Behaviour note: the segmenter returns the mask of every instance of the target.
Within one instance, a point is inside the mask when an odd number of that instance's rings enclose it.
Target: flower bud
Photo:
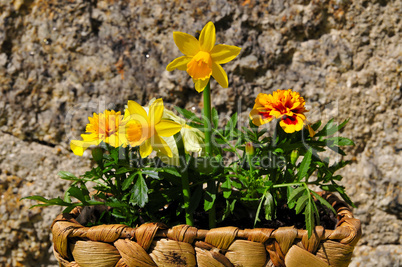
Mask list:
[[[245,151],[248,156],[250,156],[254,155],[254,148],[252,143],[251,142],[247,142],[245,146]]]
[[[290,157],[291,163],[291,164],[295,165],[296,162],[299,156],[299,154],[298,150],[293,150],[291,153]]]

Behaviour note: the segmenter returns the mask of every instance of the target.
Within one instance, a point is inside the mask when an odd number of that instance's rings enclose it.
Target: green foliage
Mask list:
[[[331,150],[341,155],[346,154],[340,147],[355,145],[350,139],[334,135],[346,125],[347,120],[338,125],[332,120],[322,127],[320,121],[310,126],[316,133],[313,138],[306,129],[290,134],[286,133],[278,125],[270,135],[266,128],[254,126],[250,119],[249,127],[238,127],[238,117],[236,113],[231,116],[224,127],[219,128],[219,115],[216,109],[211,109],[212,127],[213,156],[194,157],[193,155],[185,155],[180,168],[164,164],[158,157],[142,159],[139,154],[138,147],[115,148],[103,143],[92,152],[96,166],[79,177],[67,171],[59,171],[60,178],[72,182],[62,198],[47,199],[40,196],[32,196],[25,198],[40,202],[36,206],[45,206],[56,205],[65,207],[64,212],[68,212],[78,206],[106,205],[111,209],[110,213],[103,215],[98,223],[121,223],[133,226],[148,221],[163,222],[171,226],[183,222],[185,213],[206,212],[211,210],[221,196],[222,210],[218,213],[217,222],[222,222],[231,217],[253,216],[255,226],[262,226],[266,220],[274,220],[277,215],[277,208],[285,205],[297,214],[304,214],[306,227],[310,236],[315,225],[319,224],[318,204],[332,212],[336,213],[332,206],[318,194],[309,188],[313,185],[327,191],[339,193],[347,203],[353,205],[343,188],[336,182],[343,178],[335,173],[349,163],[343,160],[330,164],[328,158],[323,158],[320,153]],[[202,129],[203,121],[191,112],[180,108],[175,109],[189,121],[188,125]],[[187,177],[189,185],[188,204],[183,203],[183,189],[182,185],[183,175]],[[88,190],[88,184],[94,185],[92,190]],[[249,147],[246,154],[246,143]]]

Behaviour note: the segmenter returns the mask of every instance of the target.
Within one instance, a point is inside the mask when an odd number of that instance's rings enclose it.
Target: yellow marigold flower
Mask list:
[[[122,145],[126,145],[126,140],[124,134],[125,133],[121,133],[121,129],[123,116],[120,112],[105,110],[104,113],[100,113],[98,114],[94,113],[93,116],[88,118],[89,122],[86,127],[86,134],[82,134],[83,141],[77,140],[71,140],[70,146],[74,154],[81,156],[86,149],[92,145],[99,145],[102,141],[114,147],[117,147]]]
[[[148,112],[140,105],[134,101],[128,101],[127,108],[124,117],[126,128],[126,136],[128,141],[131,146],[140,146],[140,154],[142,158],[147,157],[154,150],[170,157],[172,157],[172,151],[166,143],[161,137],[168,137],[173,135],[180,131],[181,125],[178,123],[168,120],[162,118],[164,107],[162,99],[156,99],[150,106]]]
[[[208,83],[211,74],[219,84],[224,88],[228,88],[228,78],[226,73],[220,65],[228,62],[234,59],[240,52],[241,48],[229,45],[215,45],[216,38],[215,27],[212,22],[208,22],[201,31],[199,40],[188,34],[180,32],[174,32],[173,35],[174,41],[181,52],[185,55],[175,59],[166,66],[167,71],[171,71],[177,69],[186,71],[192,78],[195,84],[195,88],[198,92],[202,92]]]
[[[289,89],[287,90],[278,90],[269,95],[261,93],[256,98],[254,107],[250,113],[250,117],[255,125],[259,126],[269,122],[275,118],[280,120],[280,125],[286,133],[292,133],[302,129],[306,119],[304,113],[309,111],[304,108],[305,102],[303,97],[298,93]]]

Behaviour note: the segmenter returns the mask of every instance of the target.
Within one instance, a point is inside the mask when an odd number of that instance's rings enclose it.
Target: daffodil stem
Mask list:
[[[204,110],[203,108],[204,114],[205,140],[206,150],[207,156],[212,157],[213,155],[213,149],[211,140],[212,132],[212,128],[211,105],[211,99],[210,84],[210,80],[207,85],[204,89],[203,94]],[[215,202],[209,211],[209,225],[210,229],[215,228],[216,226],[216,215]],[[216,191],[215,180],[210,180],[207,185],[207,190],[210,190],[209,193],[216,196]],[[214,126],[217,127],[217,125]]]
[[[184,204],[186,223],[188,225],[193,226],[193,214],[189,212],[190,200],[191,195],[190,191],[188,175],[187,167],[187,163],[184,146],[183,140],[182,136],[180,132],[179,132],[174,136],[178,150],[179,156],[179,160],[180,166],[178,167],[181,175],[182,187],[182,189]]]

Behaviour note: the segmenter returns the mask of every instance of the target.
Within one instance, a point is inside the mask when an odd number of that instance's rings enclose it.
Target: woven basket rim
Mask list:
[[[101,246],[101,250],[113,251],[122,257],[116,266],[127,266],[120,261],[131,260],[132,256],[141,254],[148,260],[152,261],[146,253],[153,250],[156,246],[163,246],[173,241],[176,246],[189,246],[197,253],[205,253],[227,266],[233,266],[224,255],[233,249],[242,251],[243,246],[262,246],[268,255],[263,254],[262,259],[269,258],[275,266],[286,266],[285,262],[294,261],[298,267],[298,261],[308,259],[305,266],[310,266],[312,260],[316,263],[314,254],[317,253],[319,266],[332,266],[331,261],[325,250],[332,250],[331,254],[335,255],[335,263],[341,254],[341,260],[333,266],[347,266],[354,248],[361,236],[360,220],[354,218],[349,206],[332,193],[318,192],[336,209],[338,222],[334,230],[325,228],[317,225],[309,239],[307,230],[292,227],[241,229],[232,226],[215,228],[207,230],[182,224],[170,228],[160,223],[146,223],[134,228],[120,224],[108,224],[85,227],[75,220],[82,210],[82,206],[75,208],[72,212],[58,215],[54,221],[51,228],[53,236],[54,254],[61,266],[80,266],[74,261],[75,245],[86,250]],[[81,251],[79,260],[87,260],[86,251]],[[327,244],[323,252],[319,250],[320,244]],[[112,260],[116,258],[116,254],[112,254]],[[144,266],[140,263],[132,266]],[[157,266],[153,264],[145,266]]]
[[[354,218],[352,210],[344,201],[334,194],[323,191],[321,192],[317,192],[331,204],[337,212],[337,216],[338,222],[335,229],[325,229],[321,226],[316,226],[314,230],[315,233],[323,231],[325,232],[323,236],[321,236],[320,240],[338,240],[342,243],[353,243],[353,241],[360,238],[361,234],[361,229],[360,220]],[[285,226],[287,227],[271,228],[264,228],[242,229],[237,228],[236,234],[236,238],[247,239],[252,235],[256,235],[257,229],[266,232],[270,231],[274,232],[279,230],[297,232],[297,238],[302,239],[307,233],[307,229],[298,229],[293,226]],[[71,213],[58,215],[51,226],[53,234],[54,225],[58,222],[63,221],[69,221],[74,223],[80,230],[80,236],[83,237],[90,229],[102,227],[102,225],[98,225],[89,227],[84,226],[75,220],[83,209],[79,205],[70,212]],[[157,229],[154,237],[168,237],[172,235],[174,227],[170,228],[161,223],[147,223],[144,225],[155,225]],[[119,238],[128,238],[132,239],[135,237],[135,233],[140,226],[134,228],[120,224],[103,224],[111,227],[124,228]],[[210,231],[216,231],[216,229],[223,229],[228,227],[220,227],[207,230],[188,226],[192,230],[194,237],[190,239],[200,240],[205,238]],[[275,238],[275,233],[271,233],[269,238]]]

